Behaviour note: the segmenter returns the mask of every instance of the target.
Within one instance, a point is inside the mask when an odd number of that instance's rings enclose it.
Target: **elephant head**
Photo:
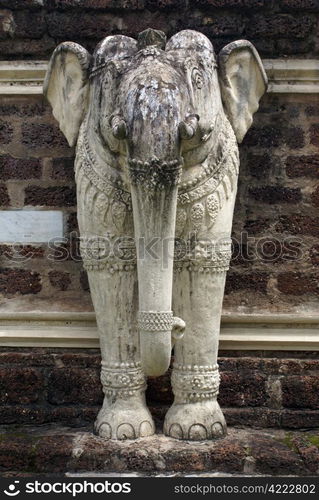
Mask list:
[[[216,58],[212,44],[203,34],[190,30],[181,31],[166,42],[164,33],[149,29],[140,34],[137,41],[132,38],[119,35],[106,37],[97,47],[92,58],[86,50],[77,44],[66,42],[58,46],[52,56],[44,84],[44,93],[53,107],[53,112],[70,146],[75,145],[83,127],[100,158],[109,166],[122,172],[130,187],[134,220],[134,229],[137,245],[139,296],[139,322],[142,364],[147,375],[159,375],[165,372],[170,362],[172,342],[182,333],[183,321],[172,314],[173,255],[178,188],[183,172],[202,162],[217,146],[216,142],[221,121],[229,120],[237,141],[241,142],[252,121],[252,117],[267,86],[267,79],[260,59],[254,47],[247,41],[237,41],[226,46]]]

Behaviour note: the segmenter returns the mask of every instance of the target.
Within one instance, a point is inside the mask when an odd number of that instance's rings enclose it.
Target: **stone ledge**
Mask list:
[[[220,350],[275,350],[314,351],[319,350],[319,315],[269,314],[265,315],[243,314],[224,314],[221,321]],[[86,348],[99,348],[99,341],[94,313],[50,312],[37,313],[29,312],[0,312],[0,346],[5,347],[11,347]]]
[[[319,61],[315,59],[264,59],[263,62],[269,81],[268,93],[319,93]],[[42,86],[47,66],[47,61],[0,61],[0,95],[42,95]]]
[[[152,475],[170,473],[222,473],[277,476],[284,475],[296,475],[307,476],[319,475],[319,432],[287,432],[275,430],[261,430],[229,428],[228,436],[221,440],[205,442],[178,441],[158,434],[150,438],[145,438],[135,441],[107,441],[92,434],[88,428],[75,429],[55,426],[39,427],[26,426],[18,428],[2,427],[0,431],[0,468],[3,472],[36,473],[65,473],[69,474],[84,472],[109,473],[138,473],[144,475]]]

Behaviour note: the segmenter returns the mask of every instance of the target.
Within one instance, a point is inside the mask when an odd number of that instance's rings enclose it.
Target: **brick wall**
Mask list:
[[[317,0],[81,0],[0,0],[0,59],[48,58],[57,43],[68,39],[81,43],[91,51],[99,40],[108,34],[117,33],[134,36],[140,31],[150,26],[165,31],[169,36],[183,28],[196,29],[205,33],[212,41],[218,50],[225,44],[234,39],[245,38],[251,40],[256,46],[263,56],[276,57],[293,54],[305,57],[310,57],[318,53],[318,19],[319,5]]]
[[[65,242],[47,245],[0,245],[0,311],[35,308],[42,310],[91,310],[91,304],[87,279],[82,267],[78,247],[76,213],[76,195],[73,174],[73,150],[69,148],[52,115],[50,107],[46,104],[43,98],[35,97],[13,97],[0,98],[0,130],[1,138],[0,171],[0,209],[25,207],[34,210],[62,210],[64,215],[64,234]]]
[[[74,426],[92,423],[103,401],[103,395],[99,379],[100,365],[100,356],[97,350],[90,349],[89,353],[78,350],[23,349],[17,350],[2,348],[0,354],[0,420],[2,424],[40,424],[56,422]],[[282,352],[221,352],[219,359],[221,378],[219,401],[229,425],[294,429],[303,428],[317,428],[319,420],[319,381],[318,377],[319,363],[318,353]],[[173,399],[170,384],[170,371],[162,377],[148,379],[147,402],[158,424],[162,425],[162,420]]]

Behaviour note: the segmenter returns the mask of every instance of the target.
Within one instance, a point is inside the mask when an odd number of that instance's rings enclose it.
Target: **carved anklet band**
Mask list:
[[[116,363],[110,364],[102,361],[101,377],[101,381],[105,395],[108,396],[115,396],[121,398],[126,398],[142,392],[146,389],[145,377],[141,367],[141,364],[136,362],[128,363]]]
[[[215,399],[218,394],[220,379],[218,365],[209,366],[189,365],[179,365],[175,364],[172,373],[172,388],[175,396],[179,403],[188,403],[199,402],[207,400]]]

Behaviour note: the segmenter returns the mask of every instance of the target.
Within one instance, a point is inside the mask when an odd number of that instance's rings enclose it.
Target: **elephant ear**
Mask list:
[[[67,140],[70,146],[75,145],[81,123],[87,110],[89,85],[88,82],[88,74],[91,57],[89,53],[81,46],[72,42],[65,42],[56,47],[50,60],[44,82],[43,89],[44,94],[52,106],[54,116],[57,120],[60,128]]]
[[[267,89],[268,79],[257,51],[251,43],[245,40],[240,40],[231,43],[224,47],[219,54],[219,76],[221,92],[225,111],[229,119],[235,133],[238,143],[241,143],[245,135],[252,123],[253,115],[258,109],[260,99]]]

